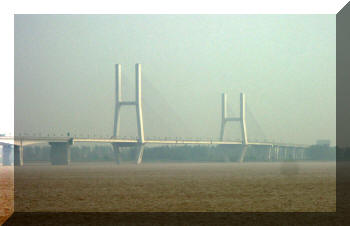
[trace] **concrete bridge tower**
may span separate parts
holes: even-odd
[[[240,160],[240,163],[244,161],[245,154],[247,149],[248,143],[247,131],[246,126],[246,103],[245,94],[243,93],[240,94],[240,117],[228,117],[227,114],[227,97],[226,93],[222,93],[222,110],[221,125],[220,136],[220,140],[223,141],[224,137],[225,126],[227,122],[240,122],[241,131],[242,147],[242,152]]]
[[[121,64],[115,64],[116,76],[116,95],[115,110],[114,121],[113,138],[117,138],[119,136],[120,124],[120,110],[122,106],[130,105],[136,107],[137,120],[138,142],[137,146],[138,148],[137,161],[136,159],[137,164],[141,164],[144,148],[144,141],[145,141],[144,137],[143,116],[142,112],[141,77],[141,64],[135,64],[135,76],[136,74],[135,83],[136,81],[135,88],[135,101],[122,101],[121,80]],[[116,161],[119,165],[120,161],[120,148],[121,146],[117,143],[112,143],[115,155]]]

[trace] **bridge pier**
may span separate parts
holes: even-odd
[[[269,150],[268,155],[268,161],[271,161],[271,158],[272,146],[269,146],[269,148],[268,152]]]
[[[14,165],[17,166],[22,166],[23,164],[23,146],[21,145],[14,145]]]
[[[302,149],[301,152],[301,160],[304,160],[304,149]]]
[[[50,160],[52,165],[68,165],[70,162],[70,152],[69,148],[71,144],[67,142],[50,142],[49,145],[51,146],[50,155]]]
[[[296,158],[296,150],[297,149],[293,148],[293,159],[295,162]]]
[[[280,147],[279,146],[275,146],[276,160],[277,162],[280,158]]]
[[[121,159],[120,150],[120,146],[118,144],[114,143],[113,144],[112,143],[113,147],[115,159],[116,164],[121,164]]]
[[[10,157],[12,152],[12,148],[11,145],[5,145],[7,144],[3,145],[2,146],[2,162],[3,166],[11,166],[11,159]]]
[[[284,152],[284,160],[283,158],[284,161],[287,160],[287,150],[284,146],[283,150]]]
[[[136,164],[141,164],[142,162],[144,150],[144,144],[139,144],[137,147],[138,151],[137,149],[137,157]]]
[[[246,153],[248,148],[248,145],[242,145],[242,151],[240,159],[240,163],[243,163],[245,158]]]

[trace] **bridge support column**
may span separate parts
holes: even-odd
[[[112,144],[113,146],[114,154],[116,163],[119,164],[121,163],[120,146],[117,144]]]
[[[144,144],[141,144],[137,146],[138,150],[137,149],[138,153],[137,151],[137,157],[136,164],[140,164],[142,163],[144,148]]]
[[[244,161],[248,146],[246,145],[242,145],[242,151],[240,159],[240,163],[243,163]]]
[[[70,152],[69,148],[71,144],[70,144],[66,142],[50,142],[51,149],[50,152],[50,160],[52,165],[68,165],[70,162]]]
[[[293,160],[295,161],[297,156],[296,155],[296,149],[294,147],[293,152]]]
[[[284,161],[287,160],[287,150],[288,149],[284,148]]]
[[[304,149],[302,149],[301,152],[301,160],[304,160]]]
[[[279,159],[279,146],[275,146],[275,149],[276,153],[275,151],[276,155],[276,161],[280,160]]]
[[[3,145],[2,148],[2,162],[3,166],[10,166],[11,164],[11,159],[10,157],[12,152],[12,148],[11,145]]]
[[[14,145],[14,165],[17,166],[22,166],[23,164],[23,146],[21,145]]]
[[[271,158],[272,146],[269,146],[268,160],[271,161]]]

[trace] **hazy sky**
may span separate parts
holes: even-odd
[[[142,63],[144,125],[146,136],[211,137],[219,137],[221,109],[221,92],[227,92],[231,116],[239,116],[239,92],[246,93],[249,111],[255,116],[248,115],[248,137],[262,137],[259,125],[266,138],[289,142],[311,144],[317,139],[330,139],[335,145],[336,121],[336,15],[15,15],[15,133],[61,134],[69,131],[73,134],[84,135],[112,135],[113,126],[115,82],[114,63],[122,63],[123,96],[128,100],[134,100],[134,63]],[[136,135],[135,110],[132,106],[122,109],[122,120],[121,135]],[[239,138],[239,124],[228,124],[226,139]]]

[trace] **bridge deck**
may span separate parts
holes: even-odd
[[[138,139],[116,138],[82,138],[60,137],[0,137],[0,143],[7,143],[17,145],[22,145],[24,146],[44,143],[57,142],[85,143],[112,143],[129,144],[131,145],[139,143]],[[162,144],[166,145],[175,144],[185,144],[194,145],[198,144],[209,145],[242,145],[242,141],[229,141],[207,140],[185,140],[179,139],[175,140],[159,139],[148,139],[150,140],[145,140],[144,144]],[[279,143],[267,142],[249,142],[248,145],[259,146],[271,146],[294,147],[306,147],[310,145],[294,144]]]

